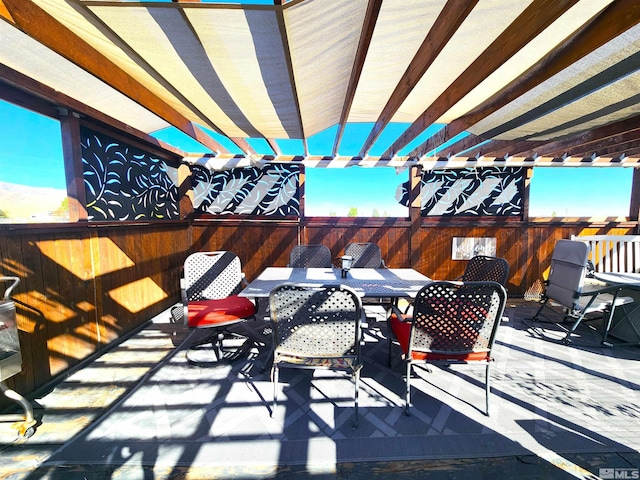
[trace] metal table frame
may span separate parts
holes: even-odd
[[[640,318],[640,302],[636,301],[634,302],[620,305],[615,308],[616,311],[622,311],[622,316],[612,329],[613,317],[613,312],[609,315],[604,331],[602,343],[607,346],[640,345],[640,331],[634,323],[634,314],[638,313],[638,318]],[[640,291],[640,274],[636,273],[616,272],[617,273],[607,272],[594,272],[594,278],[609,285],[622,287],[631,290]],[[635,334],[637,341],[631,342],[618,343],[614,344],[607,341],[608,337],[618,328],[624,324],[628,325]]]

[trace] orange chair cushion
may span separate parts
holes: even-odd
[[[188,303],[188,323],[189,327],[204,327],[219,326],[236,322],[255,315],[255,305],[248,298],[237,296],[232,296],[222,299],[195,301]]]
[[[432,361],[442,360],[461,361],[487,361],[491,358],[488,352],[476,352],[461,354],[445,354],[414,351],[412,355],[413,360]],[[389,320],[389,326],[392,330],[403,352],[406,354],[409,347],[409,341],[411,329],[411,317],[407,316],[402,319],[398,318],[394,313]]]

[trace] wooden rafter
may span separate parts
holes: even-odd
[[[440,152],[440,154],[446,157],[452,156],[456,156],[458,153],[463,152],[485,141],[485,140],[478,136],[470,134],[464,138],[454,143],[449,145]]]
[[[581,145],[568,150],[564,153],[571,156],[586,156],[594,154],[599,155],[607,154],[627,150],[631,147],[635,150],[634,144],[640,141],[640,130],[635,130],[603,139],[585,145]]]
[[[160,99],[152,92],[108,58],[98,51],[69,29],[30,0],[2,0],[17,27],[46,46],[95,76],[146,108],[194,139],[216,152],[221,153],[228,152],[225,148],[200,128],[168,104]]]
[[[478,0],[448,0],[422,44],[387,102],[373,128],[362,147],[359,156],[364,157],[410,93],[466,18],[472,11]]]
[[[282,47],[287,67],[287,71],[292,92],[292,97],[295,103],[296,115],[298,123],[300,127],[301,137],[305,139],[304,126],[302,117],[299,97],[294,74],[288,37],[282,8],[276,9],[276,17],[282,43]],[[308,155],[308,151],[305,140],[305,156]]]
[[[23,95],[33,95],[37,97],[45,98],[54,105],[63,105],[70,110],[89,117],[137,137],[150,144],[155,145],[180,157],[184,157],[186,152],[165,142],[136,129],[62,93],[4,65],[0,65],[0,79],[7,82],[7,86],[0,83],[0,87],[10,100],[23,93]],[[54,107],[49,115],[54,116]]]
[[[282,153],[280,146],[278,144],[275,139],[273,139],[269,138],[271,139],[266,139],[271,148],[276,156],[281,155]]]
[[[380,10],[382,4],[382,0],[369,0],[367,10],[365,15],[363,28],[361,34],[346,94],[341,113],[338,129],[332,150],[332,156],[337,155],[347,121],[355,95],[357,86],[361,76],[367,53],[369,49],[374,30]]]
[[[0,17],[4,18],[8,21],[13,24],[15,24],[15,22],[12,17],[9,11],[5,5],[3,0],[0,0]]]
[[[544,144],[545,142],[516,139],[517,140],[494,140],[482,146],[481,155],[485,157],[489,157],[502,158],[514,156],[521,156],[521,152],[532,149]]]
[[[404,147],[477,86],[486,78],[508,60],[577,2],[577,0],[534,0],[492,43],[412,124],[391,146],[383,155],[392,156]]]
[[[444,142],[463,132],[496,111],[592,52],[640,22],[640,5],[634,0],[622,0],[613,2],[571,37],[516,80],[471,112],[453,121],[447,126],[446,135],[438,137]],[[424,149],[423,145],[428,144],[429,138],[424,144],[416,148],[417,152]]]
[[[584,132],[557,140],[545,143],[532,149],[520,152],[519,155],[532,157],[536,155],[543,156],[554,156],[559,157],[572,151],[572,149],[579,149],[584,152],[588,150],[595,151],[599,146],[599,142],[602,142],[609,138],[640,130],[640,116],[636,116],[628,119]]]

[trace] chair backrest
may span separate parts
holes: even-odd
[[[288,266],[292,268],[332,268],[332,258],[330,249],[324,245],[295,245],[290,252],[289,262]]]
[[[188,256],[184,264],[184,277],[187,301],[213,300],[235,295],[243,289],[243,278],[240,259],[233,253],[225,251],[217,251],[215,252],[198,252]]]
[[[553,250],[549,275],[545,292],[545,296],[558,302],[567,308],[572,309],[577,309],[579,295],[582,291],[587,268],[588,246],[584,243],[580,241],[562,240],[558,240]]]
[[[352,268],[381,268],[384,264],[379,246],[373,243],[351,243],[346,246],[344,254],[353,257],[353,261]]]
[[[355,359],[359,358],[360,332],[362,309],[360,298],[348,287],[340,285],[323,285],[283,284],[271,291],[269,303],[274,335],[274,350],[277,355],[281,353],[302,357],[343,358],[349,357]]]
[[[500,321],[504,311],[507,295],[503,286],[496,282],[457,282],[442,281],[431,283],[422,288],[415,299],[409,347],[411,352],[421,352],[437,356],[443,355],[443,360],[449,355],[458,357],[466,355],[479,354],[478,359],[486,358],[492,348]]]
[[[509,265],[506,259],[481,255],[472,257],[468,262],[463,275],[460,280],[464,282],[475,281],[494,281],[506,287],[506,283],[508,278],[509,269]]]

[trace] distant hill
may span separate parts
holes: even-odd
[[[62,189],[33,187],[17,184],[4,182],[0,182],[0,209],[10,216],[11,221],[36,221],[49,218],[51,212],[58,209],[67,195],[67,191]],[[7,220],[0,218],[0,222]]]

